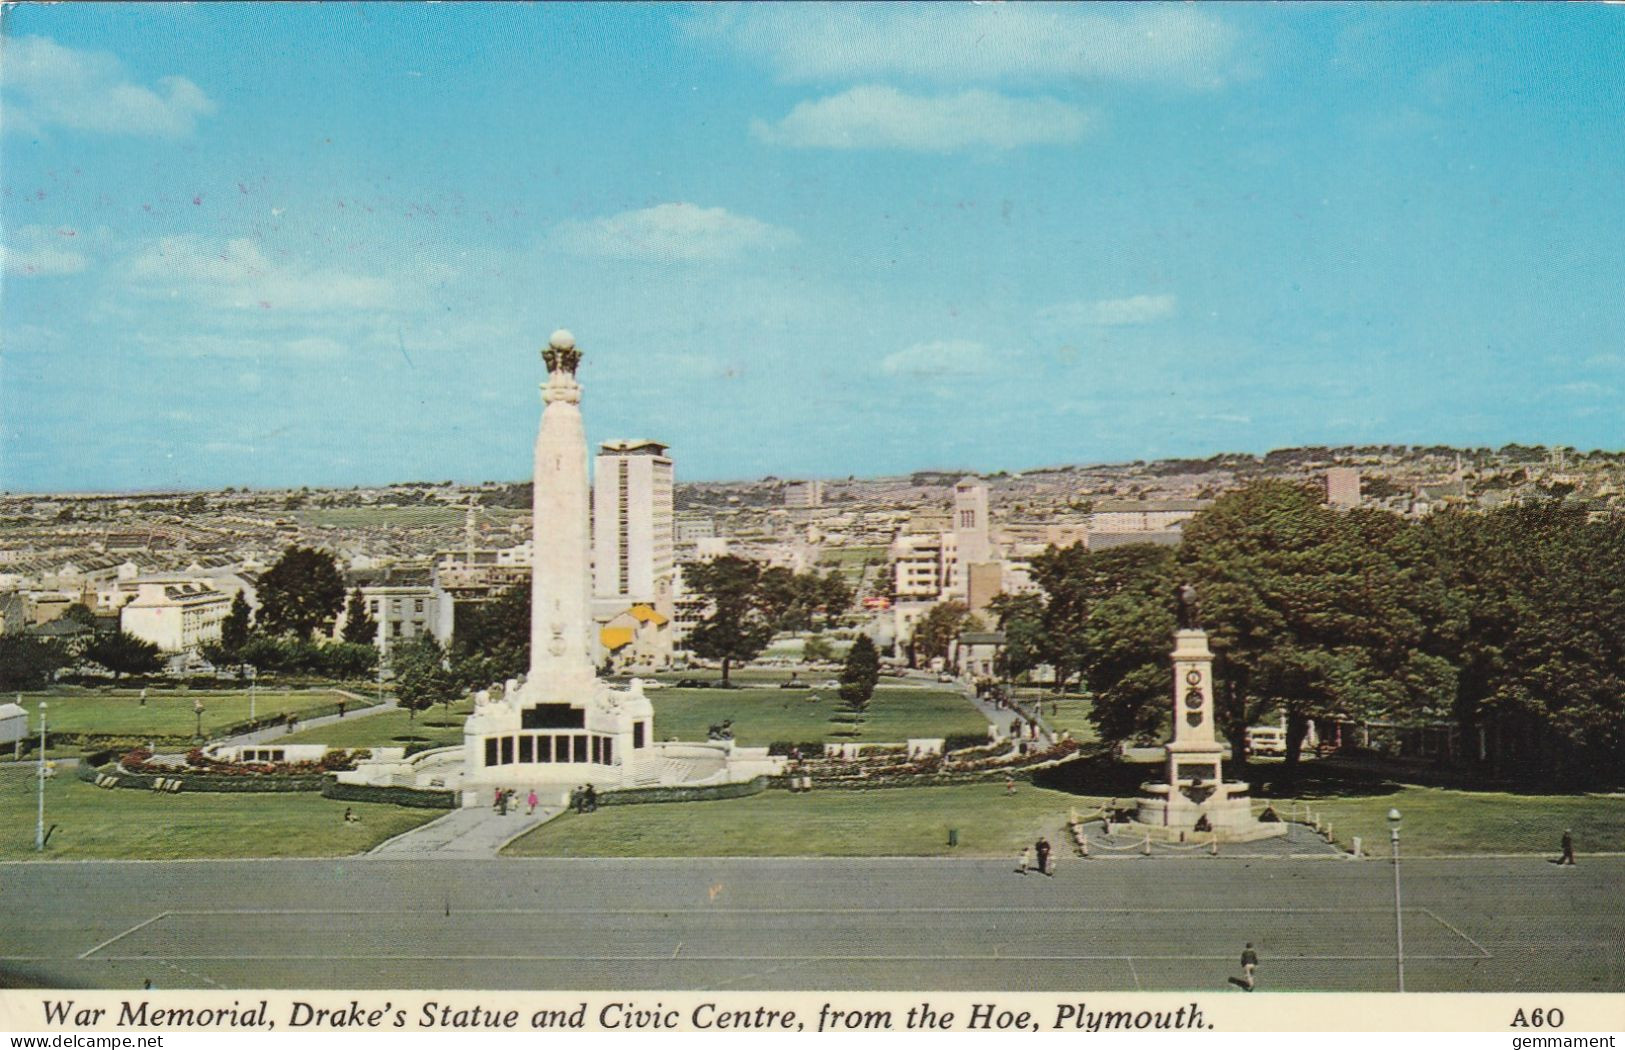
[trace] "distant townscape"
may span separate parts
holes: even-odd
[[[656,441],[612,441],[598,449],[593,492],[594,609],[607,659],[626,667],[669,667],[706,611],[707,599],[685,584],[683,566],[731,555],[798,573],[838,574],[851,591],[847,615],[895,657],[904,657],[918,619],[940,602],[954,598],[981,614],[998,595],[1035,593],[1030,560],[1050,546],[1100,550],[1131,543],[1178,544],[1183,524],[1223,493],[1264,478],[1316,486],[1335,509],[1380,508],[1416,519],[1444,508],[1487,510],[1528,501],[1560,501],[1600,516],[1625,512],[1625,453],[1508,444],[1500,449],[1391,446],[1286,449],[1255,455],[1048,468],[975,477],[944,470],[877,478],[679,482],[668,447]],[[359,589],[374,624],[377,649],[425,635],[450,645],[459,614],[529,580],[531,559],[531,483],[425,481],[352,488],[0,495],[0,632],[62,638],[95,630],[120,630],[159,647],[177,670],[201,666],[203,647],[218,640],[235,596],[257,608],[256,582],[292,546],[332,553],[348,593]],[[95,620],[63,618],[75,605],[93,612]],[[326,630],[336,640],[346,633],[342,614]]]

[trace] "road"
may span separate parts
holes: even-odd
[[[0,865],[0,985],[175,987],[491,988],[1212,990],[1224,988],[1246,940],[1258,945],[1264,990],[1388,991],[1396,984],[1392,868],[1384,861],[1195,858],[1070,861],[1053,877],[1015,874],[1003,861],[919,859],[572,859],[423,861],[354,858],[322,861],[13,863]],[[1406,861],[1403,871],[1407,989],[1415,991],[1625,991],[1625,911],[1617,906],[1625,880],[1625,858],[1607,856],[1562,869],[1537,858]]]

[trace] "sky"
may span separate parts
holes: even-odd
[[[1567,444],[1583,449],[1625,447],[1625,6],[1571,5],[1005,5],[12,5],[0,17],[0,490],[53,491],[517,479],[528,475],[548,334],[567,326],[579,343],[589,441],[646,437],[670,444],[679,480],[868,476],[932,469],[992,471],[1322,444]]]

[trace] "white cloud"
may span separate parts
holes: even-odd
[[[930,379],[981,374],[992,370],[996,363],[989,349],[982,343],[966,340],[947,340],[917,343],[903,350],[893,353],[882,360],[881,368],[886,374],[907,376],[918,379]]]
[[[673,260],[718,260],[732,258],[754,250],[773,250],[796,243],[794,232],[720,208],[704,208],[679,201],[589,221],[568,221],[555,229],[556,242],[576,254],[613,258],[662,261]]]
[[[787,81],[813,81],[898,76],[957,83],[1010,78],[1039,79],[1105,79],[1170,82],[1192,86],[1211,86],[1223,81],[1230,72],[1239,34],[1213,12],[1188,6],[1144,5],[1106,11],[1065,5],[1013,4],[819,5],[814,11],[795,5],[713,5],[688,24],[692,37],[714,40],[772,66]]]
[[[392,285],[381,278],[292,262],[269,260],[254,241],[245,237],[223,242],[193,236],[166,237],[129,262],[130,278],[147,292],[191,299],[208,305],[227,308],[316,312],[389,309],[397,300]]]
[[[1030,145],[1070,143],[1082,137],[1090,121],[1082,110],[1050,97],[1018,98],[978,89],[935,97],[906,94],[889,86],[859,86],[836,95],[798,104],[777,124],[755,121],[751,129],[757,137],[772,144],[810,148],[861,149],[887,148],[939,152],[978,148],[1001,150]]]
[[[55,276],[68,275],[84,271],[88,265],[87,257],[76,248],[77,231],[29,225],[18,228],[0,249],[4,273],[13,276]]]
[[[1170,294],[1143,294],[1123,298],[1063,303],[1045,308],[1039,312],[1040,319],[1059,325],[1102,327],[1148,324],[1171,316],[1176,312],[1177,298]]]
[[[30,133],[52,125],[78,130],[114,134],[176,138],[191,134],[198,118],[214,112],[216,105],[194,82],[179,76],[161,76],[151,88],[131,81],[117,58],[105,52],[72,50],[42,36],[13,37],[3,37],[3,61],[0,65],[0,87],[4,90],[8,126]]]

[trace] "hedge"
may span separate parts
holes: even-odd
[[[809,742],[775,741],[768,745],[768,754],[774,756],[787,756],[793,748],[799,750],[803,758],[823,757],[825,750],[825,740]]]
[[[322,797],[350,802],[395,804],[406,808],[456,809],[461,802],[457,791],[437,789],[419,789],[400,786],[365,785],[340,782],[334,777],[328,777],[321,787]]]
[[[949,752],[985,746],[990,742],[986,731],[979,734],[948,734],[944,740],[944,753]]]
[[[715,785],[638,788],[597,793],[598,806],[658,803],[723,800],[750,796],[762,792],[767,786],[768,777],[759,776],[749,781]]]

